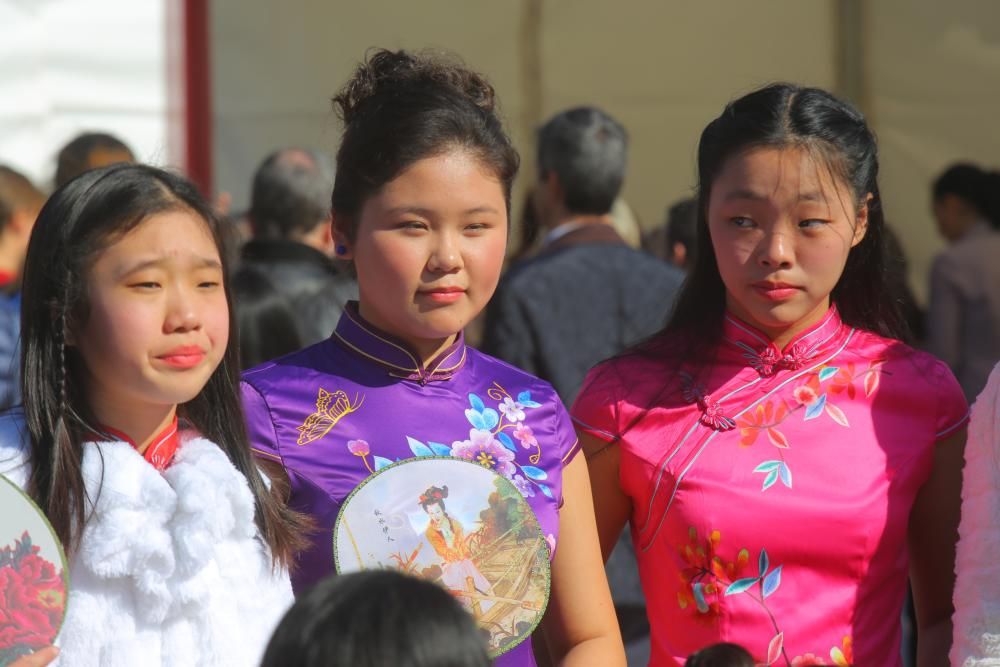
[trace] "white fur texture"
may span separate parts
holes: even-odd
[[[256,535],[253,498],[246,481],[214,443],[195,437],[183,440],[173,464],[161,475],[125,442],[85,443],[82,469],[94,510],[83,531],[80,547],[70,565],[70,592],[67,615],[57,642],[62,652],[55,664],[69,667],[180,666],[257,666],[273,630],[293,600],[287,571],[272,571],[269,552]],[[28,476],[23,420],[17,413],[0,418],[0,472],[23,487]]]
[[[954,593],[954,639],[950,657],[952,666],[961,667],[1000,667],[1000,364],[992,372],[987,386],[979,396],[973,407],[965,456],[966,460],[962,494],[962,513],[956,559],[956,585]]]

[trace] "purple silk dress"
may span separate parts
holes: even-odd
[[[287,472],[291,484],[290,506],[313,517],[318,527],[309,549],[299,555],[297,571],[291,579],[297,595],[334,570],[333,533],[340,507],[350,493],[372,474],[397,461],[423,456],[453,456],[479,463],[511,481],[528,502],[554,555],[558,536],[558,510],[562,502],[561,471],[579,449],[570,417],[551,385],[465,345],[463,336],[425,367],[404,343],[363,321],[354,302],[344,312],[333,335],[324,341],[245,372],[242,391],[251,445],[257,456],[280,463]],[[528,640],[496,659],[498,667],[535,664]]]

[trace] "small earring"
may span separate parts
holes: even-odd
[[[347,253],[347,247],[344,245],[337,245],[335,249],[335,253],[338,255],[343,255]]]

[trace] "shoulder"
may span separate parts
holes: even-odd
[[[469,369],[477,376],[487,379],[493,378],[500,383],[505,382],[514,387],[523,387],[546,398],[555,397],[558,401],[558,395],[550,383],[511,364],[471,347],[467,347],[467,360],[469,364]]]
[[[299,377],[306,371],[324,373],[324,368],[333,364],[341,349],[334,339],[332,337],[251,368],[241,374],[242,385],[251,387],[262,395],[281,387],[292,378]]]
[[[892,406],[906,411],[915,418],[934,420],[936,438],[944,438],[956,432],[967,423],[968,405],[963,391],[954,374],[947,364],[928,352],[916,349],[899,341],[885,338],[869,331],[856,331],[848,352],[848,359],[855,364],[855,375],[865,375],[865,393],[876,397],[874,405]],[[892,401],[878,401],[875,391]]]
[[[23,411],[19,408],[15,408],[0,414],[0,473],[22,488],[26,485],[30,471],[30,441],[24,419]]]
[[[854,343],[851,347],[855,354],[882,368],[884,379],[895,380],[900,387],[907,386],[914,390],[930,390],[937,391],[947,389],[957,382],[947,364],[928,352],[916,349],[909,345],[897,340],[886,338],[870,331],[856,330]]]
[[[634,348],[594,366],[587,375],[581,392],[601,392],[616,396],[618,400],[627,400],[647,395],[653,387],[659,391],[676,380],[676,374],[667,357],[658,352],[655,342],[650,345]]]

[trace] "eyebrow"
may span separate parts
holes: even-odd
[[[142,261],[134,265],[125,268],[118,272],[119,277],[125,277],[146,269],[157,268],[165,263],[166,258],[160,257]],[[208,268],[221,270],[222,266],[220,261],[214,258],[198,257],[194,263],[194,269],[199,269]]]
[[[402,214],[414,214],[426,218],[430,218],[435,217],[435,212],[430,209],[414,206],[403,206],[394,208],[388,211],[389,215]],[[482,213],[499,214],[498,210],[490,206],[481,206],[468,209],[462,212],[463,215],[470,215]]]
[[[725,195],[724,200],[726,202],[742,200],[759,201],[767,201],[770,197],[760,192],[748,189],[740,189],[729,192]],[[827,201],[821,192],[813,191],[800,193],[798,197],[798,201],[821,202]]]

